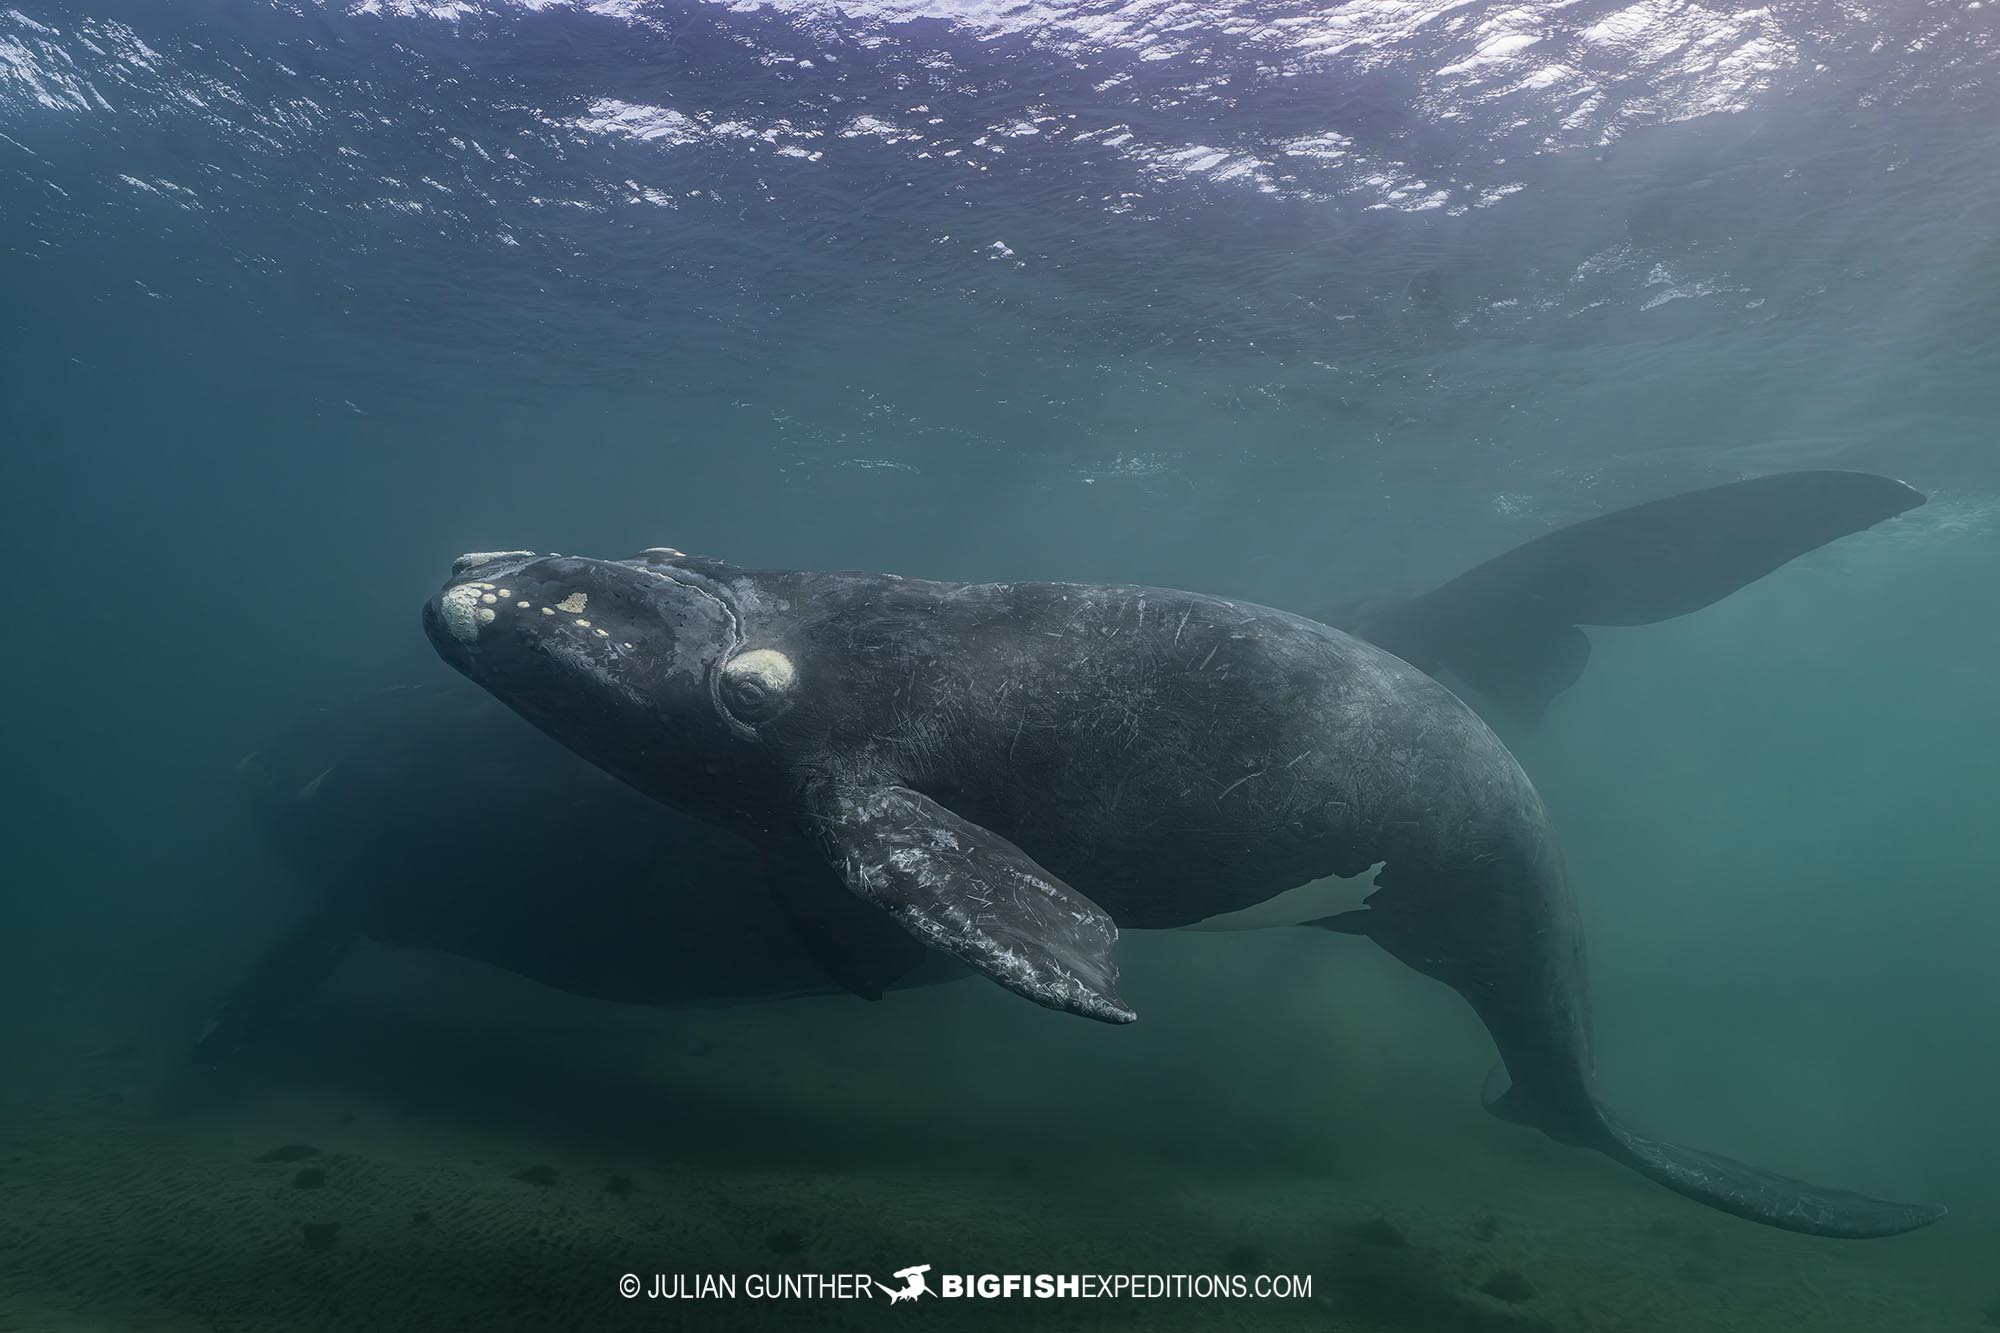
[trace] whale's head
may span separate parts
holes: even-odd
[[[451,579],[425,603],[422,620],[431,643],[450,665],[581,756],[659,798],[678,803],[702,803],[741,766],[743,740],[756,738],[729,706],[730,663],[740,645],[740,620],[727,581],[660,552],[620,561],[514,551],[469,554],[455,560]]]

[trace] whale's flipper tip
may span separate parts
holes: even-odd
[[[817,795],[816,830],[823,849],[852,895],[919,942],[973,968],[1008,989],[1043,1006],[1114,1024],[1132,1023],[1138,1015],[1117,994],[1118,967],[1112,951],[1118,937],[1117,925],[1107,913],[997,833],[969,821],[915,790],[894,785],[825,788]]]
[[[1876,1239],[1912,1232],[1936,1222],[1949,1213],[1944,1205],[1881,1200],[1847,1191],[1812,1185],[1719,1155],[1646,1138],[1605,1116],[1612,1142],[1604,1148],[1609,1155],[1683,1196],[1753,1222],[1803,1234],[1834,1239]]]

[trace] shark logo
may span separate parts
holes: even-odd
[[[933,1293],[925,1276],[931,1269],[930,1264],[918,1264],[898,1270],[894,1273],[895,1277],[902,1280],[905,1285],[899,1288],[891,1287],[876,1280],[876,1285],[888,1295],[891,1304],[906,1300],[913,1300],[924,1295]]]

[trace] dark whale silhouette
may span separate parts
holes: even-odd
[[[1356,601],[1329,610],[1321,617],[1435,675],[1445,671],[1470,685],[1508,716],[1529,726],[1539,721],[1549,703],[1581,675],[1591,650],[1581,626],[1636,626],[1672,619],[1714,603],[1806,552],[1924,504],[1925,496],[1900,481],[1855,471],[1816,470],[1784,473],[1702,489],[1623,509],[1556,530],[1487,561],[1431,591],[1410,599]]]
[[[1034,1002],[1105,1021],[1130,1022],[1113,953],[1119,925],[1174,928],[1266,902],[1310,881],[1380,869],[1365,907],[1318,924],[1366,937],[1462,994],[1487,1025],[1511,1083],[1489,1105],[1568,1144],[1593,1148],[1685,1196],[1768,1225],[1830,1237],[1881,1237],[1928,1224],[1944,1211],[1822,1188],[1638,1134],[1604,1107],[1594,1091],[1582,936],[1561,857],[1537,792],[1490,728],[1438,682],[1389,652],[1319,623],[1253,604],[1167,589],[1058,583],[952,584],[861,572],[755,571],[661,547],[621,561],[503,552],[464,556],[423,612],[426,631],[444,659],[565,745],[655,798],[751,838],[774,857],[773,894],[828,971],[857,992],[877,993],[936,949]]]
[[[536,731],[484,693],[463,687],[409,686],[370,693],[309,714],[239,763],[239,777],[256,828],[306,888],[313,900],[302,921],[267,949],[209,1019],[193,1054],[197,1067],[211,1073],[229,1068],[340,961],[354,938],[442,951],[499,967],[563,991],[612,1001],[659,1006],[701,1006],[840,992],[799,943],[761,885],[766,861],[753,846],[713,826],[667,810]],[[920,986],[967,975],[962,967],[938,955],[900,983]]]

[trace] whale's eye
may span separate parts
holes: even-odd
[[[752,726],[760,725],[777,717],[789,708],[797,678],[796,668],[789,657],[773,649],[754,649],[737,655],[722,665],[720,679],[720,693],[725,706],[736,719]]]

